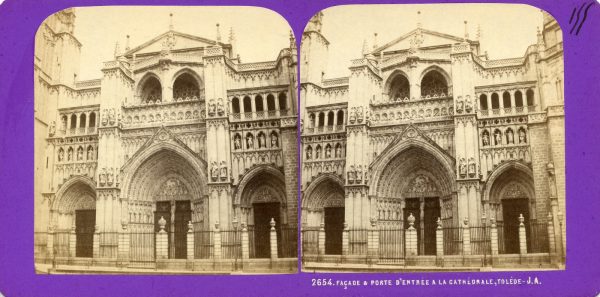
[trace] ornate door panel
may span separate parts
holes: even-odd
[[[325,242],[325,254],[332,254],[341,255],[342,251],[342,240],[344,217],[344,207],[324,207],[324,213]]]
[[[185,259],[187,256],[187,237],[188,223],[191,219],[191,206],[190,201],[176,201],[175,208],[174,235],[175,259]]]
[[[95,210],[76,210],[76,257],[92,257],[93,253],[93,237],[95,229]]]
[[[424,217],[424,251],[425,255],[436,255],[436,238],[437,220],[441,215],[439,200],[439,198],[425,198]]]
[[[505,253],[519,253],[519,236],[518,232],[519,224],[519,215],[522,214],[524,215],[526,227],[529,222],[529,214],[528,199],[523,198],[502,199],[503,225],[504,241]]]

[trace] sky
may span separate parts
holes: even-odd
[[[180,32],[216,40],[216,23],[220,24],[221,37],[223,42],[227,42],[230,28],[233,27],[237,42],[237,49],[243,63],[275,60],[281,49],[289,46],[290,27],[286,20],[276,13],[266,9],[251,7],[170,7],[148,6],[144,7],[122,6],[108,6],[106,7],[94,7],[76,8],[75,33],[76,38],[82,43],[80,72],[77,79],[82,80],[100,78],[102,63],[113,59],[115,44],[118,40],[122,52],[125,47],[126,35],[130,35],[130,47],[133,48],[167,31],[169,27],[169,14],[173,12],[173,20],[174,30]]]
[[[365,38],[371,48],[373,44],[373,33],[378,33],[377,44],[381,46],[415,29],[418,21],[418,11],[421,11],[420,20],[422,28],[447,34],[463,37],[465,29],[464,21],[467,20],[467,27],[470,39],[474,39],[479,25],[482,33],[480,40],[482,52],[487,51],[490,59],[522,57],[529,45],[537,43],[537,27],[542,27],[542,14],[540,9],[526,5],[492,4],[447,4],[425,5],[399,5],[357,5],[332,7],[324,10],[322,33],[330,41],[328,66],[325,77],[330,78],[345,76],[349,75],[348,67],[352,59],[360,58]]]

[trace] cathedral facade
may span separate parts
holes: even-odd
[[[158,259],[171,260],[274,258],[296,258],[297,218],[297,148],[296,47],[294,38],[290,35],[290,47],[273,50],[273,61],[242,64],[233,30],[223,39],[217,23],[213,40],[176,31],[172,25],[163,33],[136,47],[115,48],[114,58],[100,65],[102,75],[97,79],[82,81],[77,79],[81,46],[75,34],[75,9],[67,9],[51,16],[42,24],[36,36],[35,69],[35,138],[36,155],[35,206],[35,262],[63,259],[101,265],[142,264],[154,267]],[[273,252],[272,232],[277,234],[278,252]]]
[[[469,38],[465,25],[465,36],[455,36],[429,30],[418,24],[403,35],[381,46],[364,47],[360,58],[352,60],[346,77],[324,79],[328,59],[330,42],[322,32],[324,13],[318,13],[311,21],[302,36],[300,60],[301,86],[301,211],[303,262],[346,262],[394,263],[412,265],[491,265],[517,265],[514,256],[529,257],[536,263],[559,262],[565,246],[565,165],[562,33],[556,21],[544,12],[542,28],[538,29],[537,44],[530,45],[522,56],[499,60],[489,59],[477,37]],[[465,256],[473,256],[472,262],[464,262]]]

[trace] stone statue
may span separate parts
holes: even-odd
[[[460,114],[461,113],[463,112],[463,101],[461,100],[459,101],[457,101],[456,112]]]
[[[356,120],[356,107],[353,107],[351,111],[350,112],[349,117],[349,121],[352,125]]]
[[[466,96],[465,105],[465,111],[466,113],[470,113],[472,110],[472,106],[471,102],[470,97],[469,95]]]
[[[309,160],[312,158],[312,149],[309,148],[306,153],[306,159]]]
[[[55,134],[56,130],[56,125],[55,121],[53,121],[50,123],[49,130],[49,135],[52,136]]]
[[[352,165],[347,172],[347,179],[349,184],[355,183],[354,182],[354,178],[355,170],[353,165]]]
[[[68,155],[67,160],[69,161],[73,160],[73,150],[71,149],[68,150]]]
[[[249,135],[246,137],[247,149],[252,149],[254,148],[253,137],[252,135]]]
[[[266,148],[266,138],[264,134],[259,134],[258,137],[259,144],[259,148]]]
[[[212,116],[215,114],[216,107],[215,104],[215,100],[213,99],[211,99],[209,103],[208,112],[209,115]]]
[[[223,103],[223,99],[221,98],[219,98],[217,105],[217,112],[219,116],[225,115],[224,114],[225,112]]]
[[[102,187],[106,182],[106,168],[103,168],[99,175],[99,183]]]
[[[211,176],[213,181],[216,181],[218,179],[219,175],[219,169],[217,164],[218,163],[213,161],[211,165]]]
[[[489,135],[488,133],[484,133],[483,136],[483,146],[488,146],[489,144]]]
[[[501,145],[502,143],[502,141],[501,132],[497,130],[494,134],[495,141],[495,145]]]
[[[340,158],[341,156],[341,146],[337,146],[339,147],[336,147],[335,156],[336,158]]]
[[[470,177],[474,177],[476,173],[476,166],[475,162],[473,158],[470,158],[469,160],[468,169],[468,173]]]
[[[272,135],[271,133],[271,147],[278,147],[278,139],[277,134],[273,133]]]
[[[526,135],[524,130],[519,130],[519,143],[527,143],[527,140]]]
[[[108,115],[108,121],[110,125],[114,125],[115,123],[115,113],[114,109],[110,109]]]
[[[107,173],[107,183],[108,185],[112,185],[114,181],[114,175],[113,171],[115,170],[113,170]]]
[[[356,114],[357,120],[360,124],[363,120],[363,110],[362,106],[358,107],[357,108],[357,112]]]
[[[241,149],[241,140],[239,135],[236,135],[234,139],[234,149],[237,150]]]
[[[329,146],[326,147],[325,156],[326,158],[330,158],[331,156],[331,147]]]
[[[102,113],[101,112],[102,117],[100,118],[102,118],[101,122],[102,126],[106,126],[108,123],[108,115],[107,117],[108,112],[107,109],[104,109]]]
[[[83,148],[79,147],[81,148],[78,148],[77,153],[77,160],[79,161],[83,160]]]
[[[361,183],[362,181],[363,174],[362,167],[361,165],[358,165],[356,170],[355,173],[355,179],[357,183]]]
[[[87,160],[92,160],[93,158],[93,148],[91,147],[89,147],[87,151]]]
[[[220,171],[220,175],[222,180],[226,180],[228,176],[227,171],[227,167],[225,161],[221,161]]]
[[[505,133],[507,133],[507,144],[514,144],[514,134],[512,130],[509,130]]]
[[[317,147],[315,157],[316,159],[320,159],[321,155],[321,147]]]
[[[459,175],[462,177],[466,176],[467,172],[467,167],[466,162],[464,158],[461,158],[459,165]]]
[[[59,162],[63,161],[64,157],[64,150],[60,149],[62,150],[59,150],[58,159]]]

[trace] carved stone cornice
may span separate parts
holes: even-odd
[[[547,113],[545,112],[539,112],[537,113],[530,113],[528,116],[528,123],[532,124],[545,123],[547,120]]]
[[[564,105],[555,105],[551,106],[548,106],[547,109],[547,117],[564,117]]]

